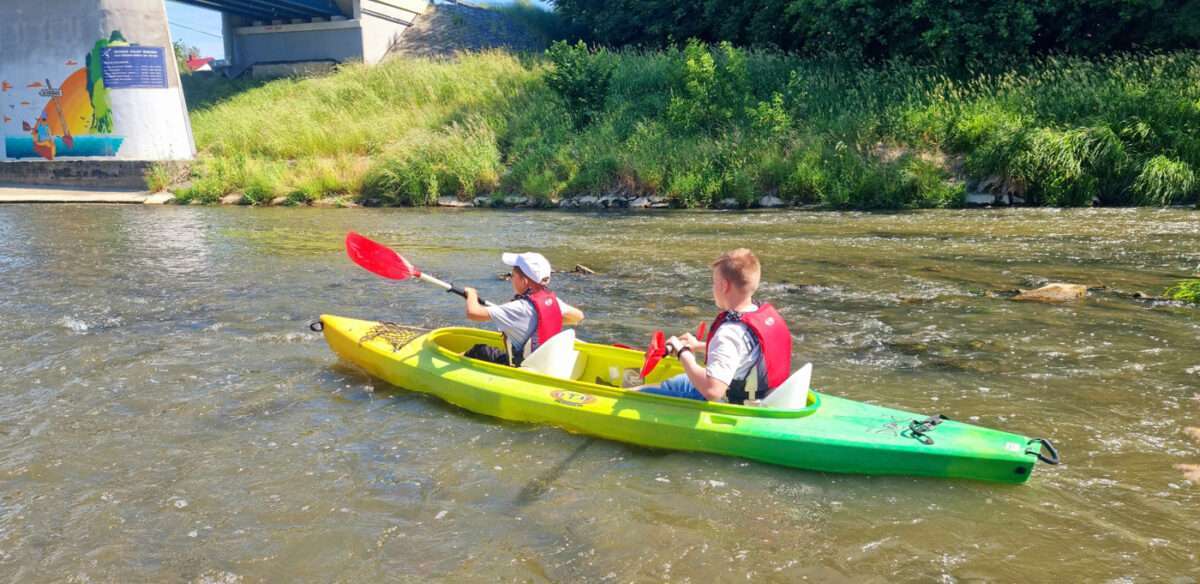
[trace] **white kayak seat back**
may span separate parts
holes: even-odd
[[[574,329],[564,329],[555,335],[525,358],[520,367],[554,377],[565,379],[570,379],[576,368],[576,363],[579,359],[580,354],[574,347],[576,337]]]
[[[812,364],[808,363],[789,376],[787,380],[768,395],[762,402],[762,406],[778,409],[802,409],[807,407],[812,371]]]

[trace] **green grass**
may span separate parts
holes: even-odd
[[[577,53],[581,48],[564,49],[578,78],[560,75],[548,83],[554,64],[544,57],[488,52],[448,61],[397,59],[372,67],[349,65],[326,77],[224,85],[186,86],[200,158],[182,198],[209,201],[237,191],[258,204],[282,195],[296,202],[344,195],[380,204],[423,205],[442,197],[526,195],[548,203],[575,194],[616,192],[666,196],[678,206],[711,206],[729,198],[745,206],[765,194],[838,208],[891,209],[955,206],[961,203],[965,181],[999,177],[1018,187],[1030,203],[1048,205],[1162,205],[1197,203],[1200,144],[1200,56],[1193,52],[1117,55],[1096,59],[1046,58],[1004,71],[952,77],[937,67],[896,62],[879,66],[720,47],[691,46],[666,51]],[[588,116],[567,110],[567,103],[590,103]]]
[[[1165,296],[1173,300],[1191,303],[1200,304],[1200,279],[1191,279],[1189,280],[1183,280],[1168,288],[1164,293]]]

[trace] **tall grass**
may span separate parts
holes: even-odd
[[[617,192],[665,196],[679,206],[745,205],[768,193],[792,202],[865,209],[954,206],[961,202],[965,181],[996,177],[1020,190],[1031,203],[1050,205],[1160,205],[1196,202],[1200,154],[1200,56],[1192,52],[1119,55],[1094,59],[1049,57],[1003,71],[951,76],[934,66],[895,62],[872,67],[836,59],[803,58],[771,52],[693,45],[661,51],[590,52],[580,45],[550,53],[555,59],[486,52],[448,61],[396,59],[374,67],[346,66],[323,78],[278,80],[231,95],[209,87],[206,95],[221,95],[192,112],[193,129],[202,155],[186,195],[207,200],[240,191],[254,202],[285,195],[297,201],[347,194],[382,204],[428,204],[439,198],[521,194],[548,201],[575,194]],[[563,74],[560,63],[569,63],[579,79]]]

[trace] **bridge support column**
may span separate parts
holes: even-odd
[[[195,151],[162,0],[2,0],[0,8],[0,161],[149,161],[191,159]]]

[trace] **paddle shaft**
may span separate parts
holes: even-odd
[[[466,293],[464,289],[453,285],[426,273],[422,272],[419,276],[420,280],[434,285],[463,297],[466,298]],[[486,306],[495,306],[494,304],[479,297],[479,302]]]
[[[419,277],[420,280],[434,285],[453,293],[466,298],[466,293],[464,289],[446,282],[426,273],[422,272]],[[564,312],[572,308],[570,305],[560,299],[559,303]],[[496,305],[479,297],[479,302],[486,306],[494,306]]]

